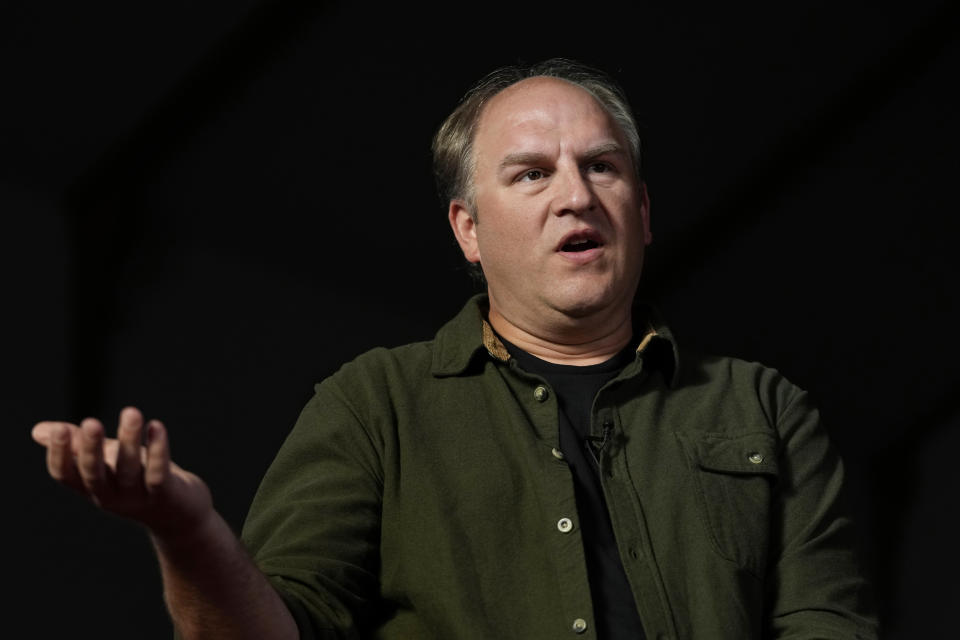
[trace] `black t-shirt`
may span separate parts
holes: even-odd
[[[596,451],[603,446],[603,437],[590,438],[590,417],[593,401],[601,387],[618,374],[635,356],[634,349],[629,346],[608,361],[593,365],[581,366],[556,364],[539,359],[501,338],[508,351],[524,371],[542,377],[550,386],[558,399],[559,413],[559,444],[572,472],[598,634],[602,640],[634,640],[645,638],[634,598],[626,576],[616,543],[600,480]]]

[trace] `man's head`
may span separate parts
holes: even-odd
[[[645,245],[649,242],[649,205],[638,171],[638,144],[635,127],[622,125],[624,116],[632,124],[628,111],[610,109],[595,91],[556,75],[530,74],[495,91],[482,89],[484,97],[469,120],[461,108],[451,116],[437,135],[438,164],[458,158],[458,168],[448,168],[449,220],[467,261],[484,266],[492,314],[532,334],[548,325],[559,331],[576,330],[596,321],[622,323],[629,318],[629,307],[639,279]],[[460,136],[458,145],[448,141]]]
[[[473,145],[479,119],[488,102],[503,90],[526,79],[540,76],[559,78],[578,86],[592,95],[612,117],[626,137],[638,182],[642,181],[641,166],[641,144],[638,129],[630,106],[622,89],[617,82],[604,72],[575,61],[559,58],[555,58],[527,66],[507,66],[493,71],[469,89],[456,108],[446,119],[436,133],[432,144],[434,173],[440,198],[445,206],[452,200],[459,200],[467,204],[472,213],[476,216],[473,187],[475,161]]]

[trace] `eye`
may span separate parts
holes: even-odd
[[[603,162],[598,162],[591,164],[588,168],[591,172],[598,173],[605,173],[613,171],[613,167],[609,163]]]
[[[527,182],[541,180],[544,176],[544,172],[540,170],[535,169],[531,169],[526,171],[518,177],[518,181],[523,181]]]

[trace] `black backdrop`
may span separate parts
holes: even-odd
[[[429,137],[472,80],[497,65],[561,55],[605,67],[621,80],[637,109],[643,132],[654,236],[643,285],[685,345],[772,364],[814,395],[846,464],[888,638],[952,638],[951,609],[959,601],[957,483],[952,456],[960,444],[957,377],[956,194],[958,127],[958,4],[949,0],[920,0],[894,8],[813,0],[784,7],[634,3],[394,6],[220,0],[202,3],[7,2],[0,13],[0,199],[4,314],[2,422],[10,504],[5,517],[9,624],[32,625],[23,637],[169,638],[158,575],[147,539],[135,526],[97,511],[46,477],[42,451],[27,436],[35,421],[100,416],[112,423],[121,406],[135,404],[170,427],[176,461],[207,479],[223,516],[238,529],[258,481],[316,382],[364,349],[429,338],[474,289],[465,273],[430,178]]]

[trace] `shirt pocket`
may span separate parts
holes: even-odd
[[[724,558],[760,578],[765,574],[773,512],[772,497],[779,475],[776,451],[776,438],[770,432],[752,432],[743,434],[676,433],[688,459],[699,512],[704,528],[716,552]]]

